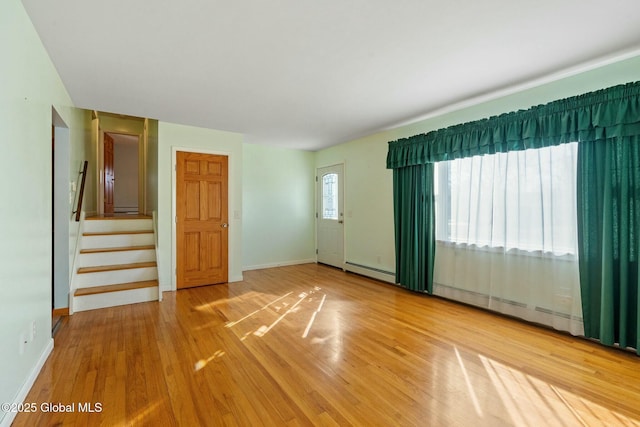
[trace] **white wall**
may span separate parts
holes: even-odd
[[[408,125],[375,134],[319,151],[316,158],[316,167],[345,162],[346,197],[345,202],[345,230],[346,236],[345,255],[348,262],[356,262],[367,266],[395,272],[393,217],[392,171],[386,169],[386,156],[388,149],[388,142],[456,124],[479,119],[573,96],[619,84],[640,80],[640,57],[635,57],[558,80],[465,108],[452,106],[451,111]]]
[[[315,228],[314,205],[315,183],[314,176],[315,154],[312,152],[243,144],[243,252],[242,257],[244,270],[315,261],[314,226]]]
[[[184,151],[196,151],[229,155],[229,277],[230,282],[242,280],[242,178],[243,158],[242,135],[235,133],[161,122],[158,123],[158,257],[159,263],[158,268],[160,288],[163,292],[175,288],[174,261],[175,260],[174,223],[173,205],[175,196],[173,185],[175,160],[174,153],[176,149]]]
[[[80,157],[87,148],[84,139],[83,113],[72,108],[72,103],[61,81],[19,0],[4,0],[1,7],[0,20],[0,49],[3,57],[0,69],[0,141],[2,154],[0,158],[0,196],[4,204],[0,212],[0,332],[0,402],[14,402],[23,399],[52,347],[51,326],[52,197],[51,192],[52,176],[51,131],[53,106],[69,129],[71,151],[78,150]],[[0,411],[0,424],[7,424],[12,416]],[[27,339],[22,355],[19,350],[19,342],[22,335]],[[36,337],[31,337],[32,321],[36,326]],[[71,161],[71,170],[76,166],[74,156]]]

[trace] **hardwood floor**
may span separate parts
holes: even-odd
[[[38,404],[37,413],[17,415],[14,426],[76,425],[233,426],[283,425],[432,426],[561,426],[640,425],[640,358],[632,354],[444,300],[411,293],[398,288],[324,266],[309,264],[245,272],[245,282],[196,288],[164,294],[164,300],[73,314],[56,336],[54,350],[25,401]],[[72,405],[73,412],[42,412],[48,402]],[[81,404],[89,404],[100,412],[80,412]]]

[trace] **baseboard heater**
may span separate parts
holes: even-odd
[[[477,306],[487,308],[485,305],[479,304],[464,298],[457,298],[452,296],[453,293],[458,293],[458,295],[466,294],[482,298],[487,302],[491,300],[521,308],[527,308],[530,306],[526,303],[494,296],[490,296],[486,294],[470,290],[458,288],[434,282],[437,287],[450,289],[448,296],[437,292],[435,294],[451,300],[458,301]],[[582,322],[582,317],[572,315],[567,313],[548,309],[537,305],[532,309],[538,312],[557,317]]]
[[[345,270],[389,283],[395,284],[395,273],[380,269],[368,266],[347,261],[345,264]]]
[[[566,313],[548,309],[542,307],[536,306],[535,309],[536,311],[540,312],[554,316],[576,321],[583,322],[583,318],[580,316],[574,316]]]

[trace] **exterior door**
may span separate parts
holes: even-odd
[[[344,222],[343,207],[344,203],[343,164],[322,168],[317,169],[317,192],[318,196],[317,205],[317,262],[327,264],[344,269]]]
[[[104,214],[114,214],[114,181],[115,180],[114,173],[114,141],[112,137],[106,133],[104,135]]]
[[[180,289],[204,285],[224,283],[228,281],[228,156],[186,152],[176,152],[176,179],[177,281],[177,288]]]

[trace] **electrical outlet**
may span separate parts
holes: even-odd
[[[37,333],[36,320],[33,320],[31,326],[31,341],[34,341],[37,335]]]

